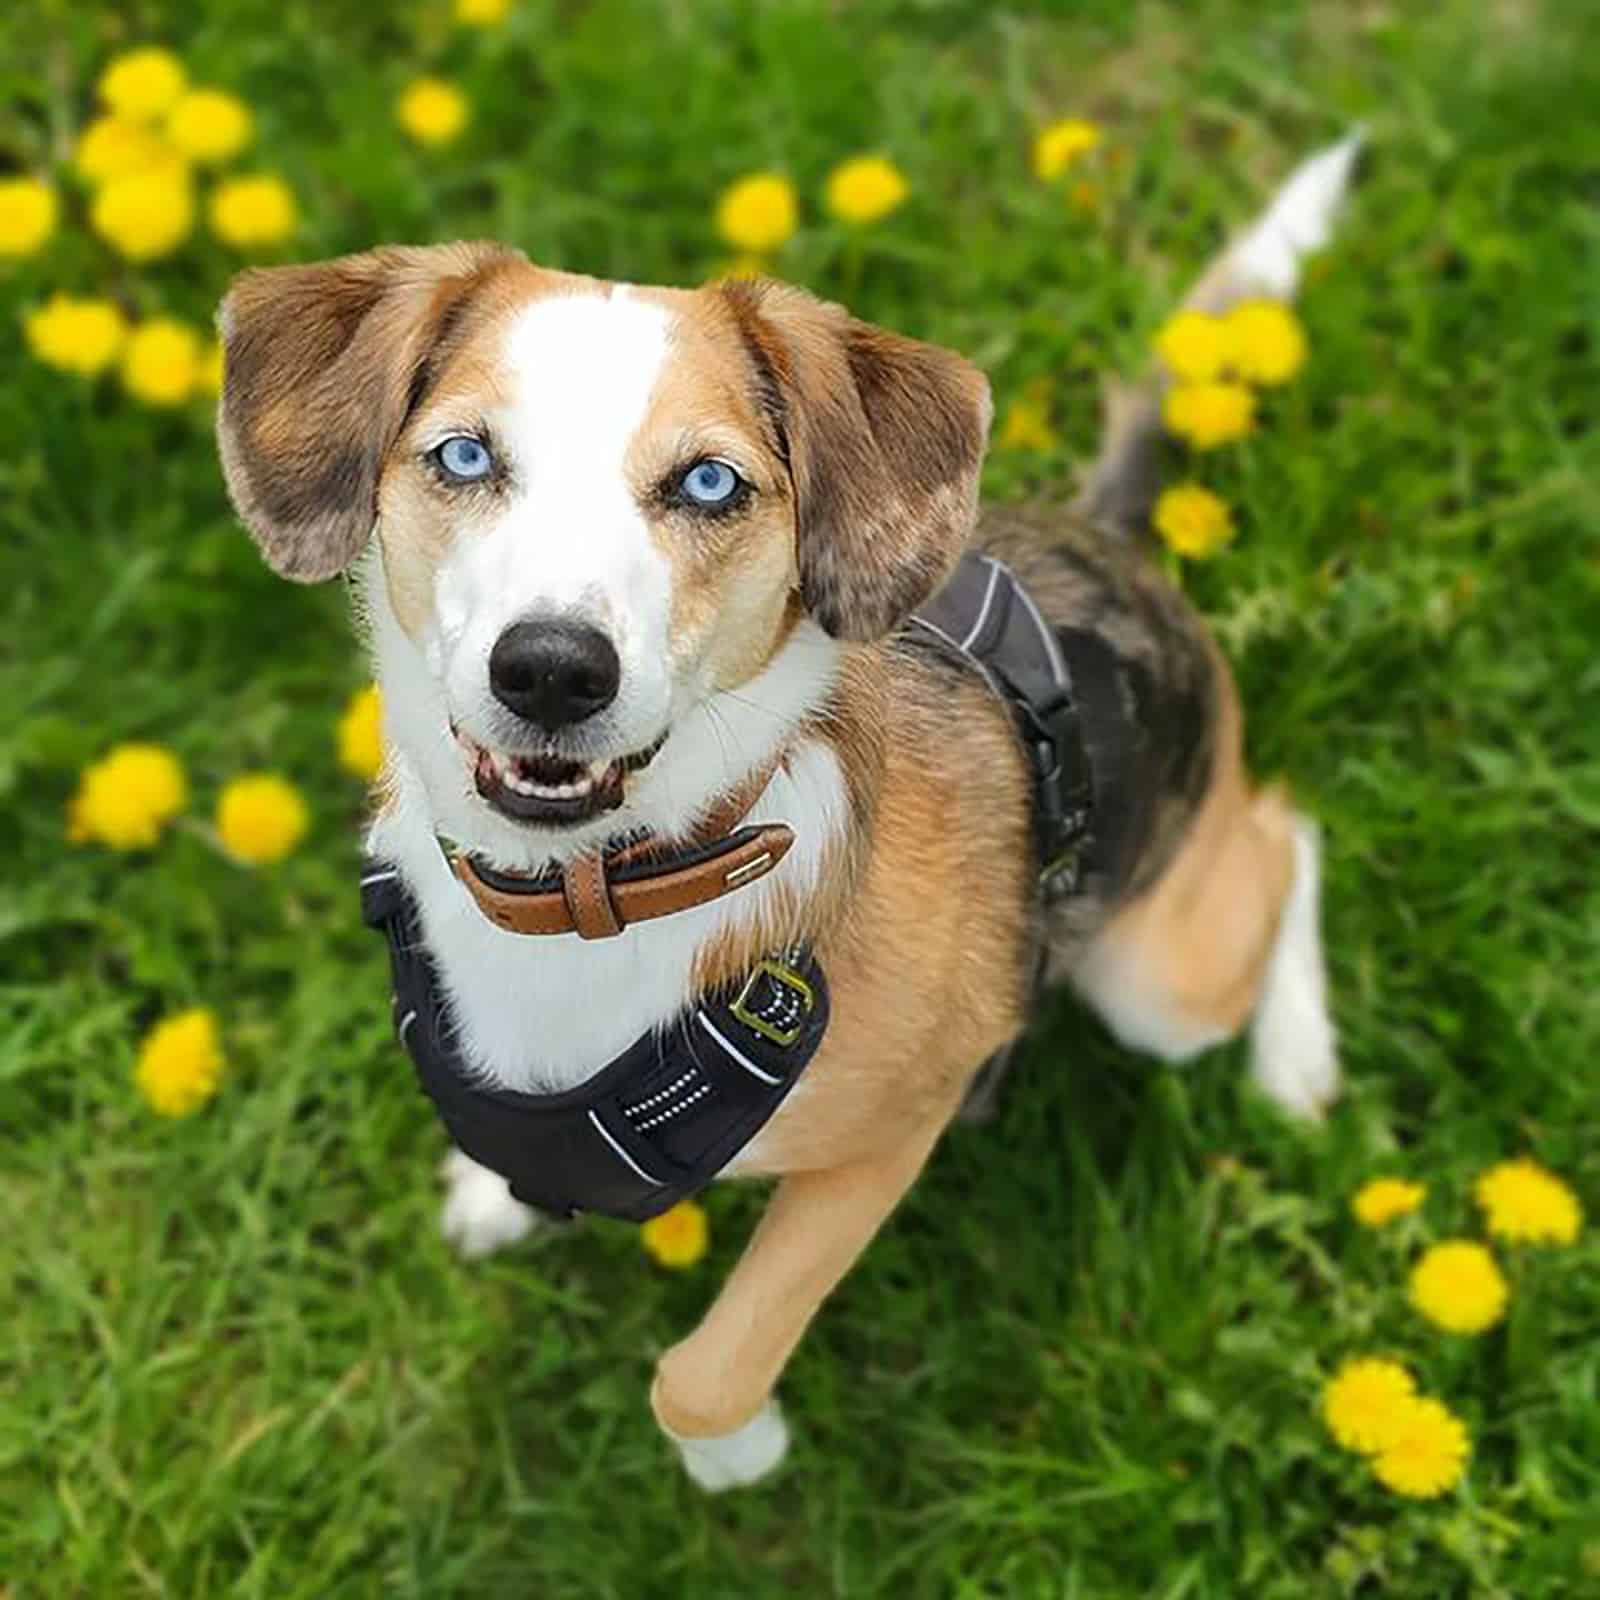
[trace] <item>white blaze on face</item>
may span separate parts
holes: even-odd
[[[669,311],[618,286],[609,295],[578,293],[539,298],[511,319],[500,355],[508,400],[489,409],[486,419],[510,477],[510,493],[485,526],[460,538],[437,572],[437,637],[429,643],[435,671],[443,678],[453,717],[471,733],[485,734],[495,715],[486,666],[496,639],[512,622],[556,616],[591,623],[609,636],[622,663],[621,689],[611,708],[595,718],[594,737],[617,756],[645,746],[663,730],[670,707],[669,643],[672,579],[668,558],[654,542],[624,471],[624,457],[644,418],[667,354],[672,320]]]

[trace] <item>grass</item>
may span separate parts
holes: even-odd
[[[1188,579],[1240,671],[1259,766],[1288,776],[1328,829],[1328,932],[1350,1090],[1324,1132],[1290,1128],[1244,1088],[1235,1050],[1177,1076],[1126,1055],[1069,1005],[1051,1013],[995,1129],[954,1133],[914,1195],[819,1319],[783,1384],[798,1445],[771,1487],[711,1501],[680,1477],[644,1406],[652,1358],[695,1319],[759,1210],[753,1191],[713,1192],[713,1258],[687,1276],[652,1269],[630,1228],[600,1223],[468,1268],[439,1241],[432,1171],[443,1142],[388,1035],[381,949],[358,925],[353,884],[360,796],[332,763],[332,720],[363,674],[338,590],[294,591],[262,570],[227,509],[203,415],[160,415],[30,364],[16,335],[16,309],[57,284],[205,319],[233,260],[203,239],[160,268],[118,269],[77,223],[0,284],[0,828],[6,841],[0,950],[0,1595],[42,1597],[853,1596],[1207,1600],[1321,1596],[1558,1600],[1600,1593],[1600,1244],[1516,1260],[1509,1325],[1471,1342],[1431,1333],[1403,1306],[1402,1277],[1419,1239],[1475,1231],[1469,1181],[1491,1159],[1531,1150],[1600,1210],[1600,984],[1597,454],[1600,76],[1581,3],[1075,5],[1003,12],[977,0],[859,0],[859,4],[525,0],[503,31],[451,34],[441,5],[40,3],[0,19],[0,166],[62,156],[102,64],[125,43],[160,38],[257,109],[261,159],[298,189],[303,257],[391,240],[498,234],[550,262],[624,277],[694,282],[720,259],[709,213],[726,181],[774,165],[800,182],[808,221],[777,270],[983,362],[1003,404],[1045,375],[1063,449],[992,461],[993,497],[1060,496],[1094,435],[1096,373],[1135,365],[1182,282],[1300,154],[1366,118],[1375,169],[1304,302],[1314,358],[1255,442],[1202,469],[1240,508],[1238,546]],[[1397,1502],[1333,1448],[1314,1416],[1318,1382],[1347,1352],[1395,1351],[1470,1421],[1477,1451],[1466,1488],[1435,1505]],[[171,743],[191,769],[197,816],[148,857],[65,848],[61,814],[80,764],[127,737]],[[153,1018],[190,1002],[221,1013],[232,1070],[220,1099],[188,1122],[156,1121],[130,1089],[133,1043]],[[283,867],[254,875],[222,861],[199,820],[229,774],[265,765],[304,784],[317,817],[313,841]],[[1027,173],[1030,130],[1065,113],[1100,119],[1114,150],[1092,212],[1073,211]],[[908,172],[912,202],[860,240],[817,219],[821,178],[845,154],[883,148]],[[476,108],[463,144],[425,157],[394,135],[392,96],[425,63],[460,79]],[[1430,1182],[1422,1221],[1395,1239],[1356,1228],[1347,1197],[1380,1170]]]

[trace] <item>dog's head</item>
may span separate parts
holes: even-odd
[[[678,829],[723,785],[755,765],[825,690],[839,643],[885,636],[943,579],[970,533],[990,408],[985,379],[960,357],[853,320],[842,309],[776,283],[731,282],[694,291],[638,288],[544,270],[493,244],[383,250],[316,265],[244,273],[221,308],[226,377],[218,431],[230,493],[268,560],[285,577],[317,582],[353,566],[376,534],[366,569],[391,735],[423,781],[440,827],[508,864],[549,856],[632,826]]]

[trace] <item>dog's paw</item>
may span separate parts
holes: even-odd
[[[442,1235],[464,1259],[478,1259],[527,1237],[538,1225],[537,1212],[513,1198],[506,1180],[479,1164],[458,1149],[453,1149],[441,1164],[440,1173],[447,1190],[440,1221]]]
[[[777,1400],[770,1400],[745,1425],[727,1434],[714,1437],[685,1438],[670,1434],[689,1475],[699,1487],[711,1493],[753,1484],[775,1470],[785,1457],[789,1443],[788,1428]]]
[[[1332,1029],[1325,1016],[1308,1009],[1294,1022],[1280,1028],[1257,1028],[1253,1043],[1252,1076],[1258,1087],[1285,1112],[1308,1121],[1320,1121],[1339,1093],[1340,1079]]]

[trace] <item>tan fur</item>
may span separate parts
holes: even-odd
[[[1124,955],[1171,1007],[1175,1017],[1230,1035],[1242,1028],[1253,1012],[1293,872],[1293,813],[1281,788],[1257,789],[1242,765],[1242,721],[1232,680],[1219,656],[1219,727],[1212,781],[1173,858],[1155,884],[1112,917],[1099,937],[1108,949]]]
[[[1022,978],[1029,815],[1025,772],[1014,740],[979,684],[961,684],[951,701],[916,703],[885,693],[880,649],[865,649],[849,664],[831,723],[818,731],[837,751],[848,784],[873,796],[822,877],[824,888],[803,905],[786,905],[787,925],[768,923],[703,951],[698,974],[707,984],[732,977],[781,940],[801,935],[814,942],[833,991],[834,1021],[798,1092],[735,1164],[738,1174],[777,1174],[868,1156],[892,1131],[932,1118],[948,1120],[975,1065],[1022,1027],[1027,997]],[[941,736],[951,717],[960,719],[966,736],[957,744]]]
[[[718,1437],[743,1425],[762,1406],[817,1309],[849,1269],[916,1178],[943,1127],[943,1117],[902,1119],[870,1154],[792,1173],[781,1182],[747,1249],[698,1327],[659,1360],[650,1399],[659,1423],[681,1437]]]
[[[755,486],[756,494],[746,511],[724,519],[706,520],[662,506],[650,518],[651,535],[666,553],[674,570],[671,629],[674,653],[702,660],[709,682],[718,689],[735,687],[759,673],[781,645],[800,614],[793,602],[798,581],[791,486],[775,442],[754,400],[748,368],[719,301],[712,295],[658,290],[649,292],[674,314],[673,350],[624,465],[637,493],[644,498],[665,476],[702,455],[729,460]]]

